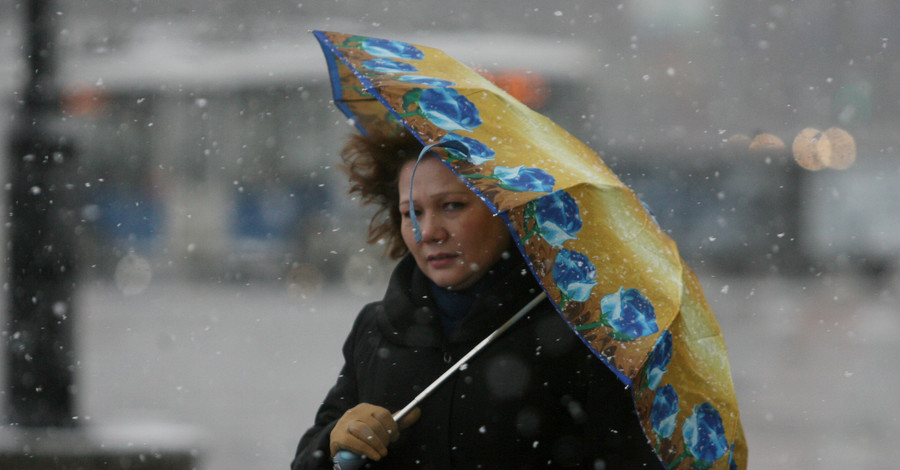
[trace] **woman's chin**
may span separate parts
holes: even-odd
[[[464,276],[458,275],[452,275],[451,273],[443,272],[439,272],[437,273],[428,273],[430,278],[437,286],[447,290],[459,290],[464,289],[471,284],[470,279],[468,279]]]

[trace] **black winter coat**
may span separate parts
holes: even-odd
[[[640,428],[630,396],[619,380],[586,347],[546,300],[474,358],[421,404],[421,418],[388,447],[388,455],[379,462],[369,462],[370,468],[415,469],[513,469],[556,468],[617,469],[662,468]],[[463,355],[539,293],[539,287],[523,263],[498,280],[495,287],[477,299],[470,312],[447,338],[443,333],[438,310],[429,294],[429,282],[409,255],[397,265],[383,300],[367,305],[358,316],[343,349],[345,363],[334,387],[329,391],[315,418],[315,424],[302,437],[291,469],[330,469],[329,435],[336,421],[350,408],[364,401],[398,411]]]

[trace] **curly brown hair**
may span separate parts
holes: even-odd
[[[349,193],[359,195],[363,204],[372,204],[378,207],[369,224],[367,242],[372,243],[386,243],[386,254],[394,260],[404,256],[408,250],[400,235],[401,216],[399,209],[399,200],[398,179],[400,171],[404,164],[417,158],[423,146],[417,139],[404,130],[392,135],[376,134],[367,135],[355,134],[349,138],[341,153],[345,171],[348,175],[350,183]]]

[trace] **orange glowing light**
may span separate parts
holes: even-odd
[[[533,72],[527,71],[499,71],[491,72],[483,70],[478,70],[482,75],[503,90],[524,104],[535,110],[539,109],[545,105],[550,95],[550,86],[541,76]]]

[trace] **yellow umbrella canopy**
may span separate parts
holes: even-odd
[[[503,217],[517,245],[558,311],[589,347],[630,388],[643,429],[666,468],[746,468],[747,452],[723,337],[696,278],[681,259],[675,244],[659,227],[633,192],[627,188],[591,149],[550,120],[524,105],[482,76],[437,49],[397,41],[316,30],[327,61],[336,105],[365,133],[395,131],[404,126],[425,145],[434,145],[435,153],[498,215]]]

